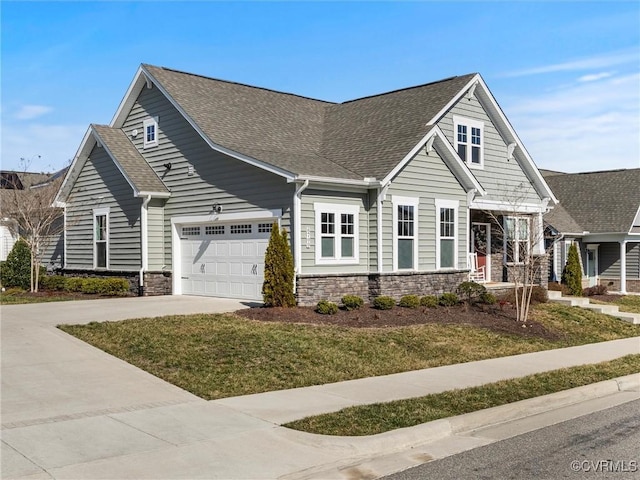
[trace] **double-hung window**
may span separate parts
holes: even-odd
[[[474,120],[458,116],[454,116],[454,146],[460,158],[471,167],[483,168],[484,160],[484,142],[483,138],[484,128],[484,123]]]
[[[143,148],[147,148],[159,145],[158,144],[158,117],[150,118],[143,121]]]
[[[526,263],[531,251],[530,218],[526,217],[518,217],[509,216],[504,217],[505,247],[506,262],[513,264],[521,264]]]
[[[392,200],[393,207],[394,237],[394,270],[412,270],[417,269],[418,245],[418,208],[419,202],[418,198],[401,197],[393,195]]]
[[[94,241],[94,268],[109,268],[109,208],[93,209]]]
[[[458,207],[458,201],[444,200],[435,200],[436,212],[436,269],[453,269],[457,267],[457,257],[458,235],[457,227]]]
[[[317,264],[353,264],[359,262],[358,236],[359,205],[347,205],[314,203],[316,240],[315,257]]]

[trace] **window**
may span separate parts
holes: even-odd
[[[258,232],[261,233],[271,233],[273,224],[271,223],[259,223],[258,226]]]
[[[216,225],[214,226],[205,226],[205,235],[223,235],[225,232],[225,226],[223,225]]]
[[[94,224],[94,268],[108,268],[109,248],[109,227],[108,223],[109,213],[109,208],[101,208],[93,210]]]
[[[506,262],[516,264],[526,263],[531,252],[530,229],[530,219],[527,217],[504,217],[505,243],[505,248]]]
[[[143,125],[143,136],[144,134],[143,143],[143,148],[147,148],[159,145],[158,144],[158,122],[157,117],[144,120]]]
[[[418,198],[412,198],[393,196],[392,200],[394,212],[393,211],[395,255],[394,256],[394,270],[406,270],[417,269],[417,228]]]
[[[457,221],[458,201],[444,200],[435,200],[436,210],[436,269],[453,269],[457,268],[457,246],[458,242],[457,233]]]
[[[457,152],[462,160],[472,167],[483,167],[483,136],[484,124],[481,122],[457,116],[453,116],[455,137],[454,145]]]
[[[200,234],[200,227],[195,226],[193,227],[182,227],[182,235],[185,236],[199,236]]]
[[[242,234],[251,233],[252,231],[252,225],[250,224],[239,224],[235,225],[231,225],[230,228],[230,233],[233,234]]]
[[[358,238],[359,205],[344,205],[315,203],[314,206],[316,222],[316,264],[359,263]]]

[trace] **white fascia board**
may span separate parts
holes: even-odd
[[[310,181],[308,182],[313,183],[315,187],[322,186],[326,186],[333,189],[336,186],[355,188],[359,190],[365,190],[371,188],[376,188],[380,186],[380,182],[374,179],[363,180],[355,179],[343,179],[331,177],[310,176],[300,175],[288,181],[288,183]]]
[[[495,200],[479,199],[471,202],[470,208],[479,210],[496,211],[508,213],[545,213],[545,208],[542,204],[530,203],[520,203],[515,205],[508,202],[504,202]]]
[[[68,191],[72,188],[79,173],[87,159],[90,152],[96,144],[95,138],[92,134],[92,126],[90,125],[87,130],[79,147],[68,170],[57,194],[54,200],[54,203],[65,203],[68,197]]]
[[[111,128],[122,128],[125,120],[139,95],[147,81],[143,67],[140,65],[134,77],[118,107],[116,112],[109,125]]]
[[[434,125],[465,95],[468,90],[474,86],[481,78],[479,74],[476,74],[437,114],[432,118],[428,121],[426,125]]]
[[[133,196],[140,197],[145,197],[150,196],[154,198],[170,198],[172,193],[168,192],[157,192],[143,191],[139,191]]]
[[[152,82],[188,122],[211,148],[224,154],[287,179],[294,179],[295,175],[288,171],[265,163],[243,154],[214,143],[202,130],[196,122],[186,113],[182,107],[154,77],[142,65],[139,70],[145,75],[145,84],[147,80]],[[136,91],[130,87],[128,94],[132,94]],[[128,104],[126,96],[121,106]],[[123,119],[119,119],[114,125],[123,122]]]
[[[628,234],[633,235],[637,235],[637,234],[632,232],[633,228],[638,226],[639,224],[640,226],[640,207],[639,207],[628,231]]]

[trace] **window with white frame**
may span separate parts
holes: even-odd
[[[526,217],[504,216],[504,225],[505,241],[504,245],[506,258],[507,263],[520,264],[526,263],[531,251],[530,218]]]
[[[347,205],[314,203],[316,240],[315,257],[317,264],[329,264],[348,263],[353,264],[359,262],[358,236],[359,205]]]
[[[479,121],[457,116],[454,116],[454,146],[459,155],[462,160],[472,167],[482,167],[484,163],[484,142],[483,138],[484,128],[484,123]]]
[[[392,196],[393,209],[394,235],[394,270],[410,270],[417,269],[418,234],[418,210],[419,200],[415,198]]]
[[[101,208],[99,209],[94,209],[93,213],[94,235],[94,268],[109,268],[109,208]]]
[[[458,231],[457,227],[458,207],[458,201],[444,200],[435,200],[436,212],[436,269],[453,269],[457,267],[457,261]]]
[[[158,121],[157,116],[153,118],[149,118],[143,121],[143,147],[147,148],[159,145],[158,144]]]

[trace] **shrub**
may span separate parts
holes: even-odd
[[[482,285],[476,282],[468,281],[460,283],[457,289],[457,294],[464,298],[467,304],[471,304],[473,299],[480,297],[484,293],[486,292],[486,288]]]
[[[416,295],[405,295],[400,299],[399,306],[409,308],[416,308],[420,306],[420,298]]]
[[[278,223],[274,221],[268,246],[265,255],[265,266],[263,287],[262,288],[263,300],[266,306],[273,307],[291,307],[295,306],[296,302],[293,290],[294,276],[294,265],[293,258],[285,229],[280,230]]]
[[[549,282],[548,285],[548,290],[551,291],[558,291],[562,292],[563,295],[567,295],[568,291],[567,286],[557,282]]]
[[[438,300],[437,296],[431,295],[425,295],[427,296],[423,296],[420,300],[420,305],[425,307],[434,308],[438,306]]]
[[[498,301],[495,295],[489,292],[484,291],[481,295],[480,293],[479,299],[480,303],[487,305],[493,305],[497,303]]]
[[[83,283],[84,279],[77,277],[69,277],[65,279],[64,290],[68,292],[83,292]]]
[[[65,289],[65,285],[66,277],[59,275],[51,275],[49,276],[45,275],[40,278],[40,284],[41,288],[51,291],[61,291]]]
[[[569,250],[567,262],[563,270],[562,277],[562,283],[566,285],[570,295],[577,296],[582,296],[582,273],[578,251],[576,244],[574,243],[570,246]]]
[[[396,302],[392,297],[386,296],[378,296],[373,301],[373,307],[380,310],[387,310],[391,309],[395,306]]]
[[[364,301],[361,297],[354,295],[344,295],[341,300],[345,308],[349,311],[353,310],[358,309],[364,305]]]
[[[97,278],[82,278],[81,289],[82,293],[91,294],[97,294],[101,293],[103,279]]]
[[[31,253],[27,243],[21,239],[15,243],[6,260],[2,265],[0,273],[0,281],[4,287],[18,287],[25,290],[31,290]]]
[[[335,315],[338,311],[338,307],[336,303],[325,300],[322,300],[317,303],[316,310],[319,313],[325,315]]]
[[[546,289],[540,286],[534,286],[531,293],[531,302],[534,303],[547,303],[548,301],[548,294]]]
[[[458,304],[459,300],[458,296],[454,293],[443,293],[443,294],[439,296],[438,301],[440,305],[445,306],[453,306]]]
[[[601,284],[590,287],[589,287],[583,290],[583,296],[605,295],[607,292],[607,287],[604,285]]]

